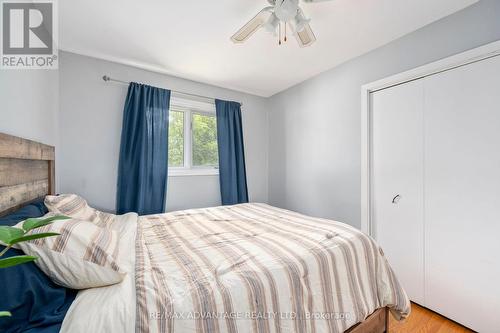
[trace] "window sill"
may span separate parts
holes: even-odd
[[[215,168],[197,168],[189,169],[176,168],[172,169],[168,169],[168,177],[177,177],[198,176],[218,176],[219,174],[219,169]]]

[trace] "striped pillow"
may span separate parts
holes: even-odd
[[[17,244],[21,250],[27,254],[39,257],[34,263],[56,283],[62,286],[74,289],[84,289],[105,286],[121,282],[125,274],[118,265],[116,260],[119,247],[119,236],[115,231],[100,227],[90,222],[76,219],[56,221],[49,225],[31,231],[30,233],[55,232],[61,234],[58,236],[39,239]],[[21,229],[23,221],[15,226]]]
[[[100,226],[105,227],[109,226],[115,219],[115,215],[110,214],[99,211],[89,206],[85,199],[75,194],[63,194],[56,196],[46,196],[44,202],[51,213],[68,216],[77,219],[89,221]]]

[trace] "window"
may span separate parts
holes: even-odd
[[[213,101],[204,100],[197,100],[178,93],[173,93],[170,101],[169,124],[169,154],[168,158],[169,176],[200,175],[213,175],[218,174],[218,161],[217,130],[215,112],[215,106]]]

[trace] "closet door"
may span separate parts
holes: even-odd
[[[426,306],[462,324],[480,332],[499,332],[500,326],[500,220],[500,57],[496,57],[425,78],[425,245],[426,249],[425,266],[426,289],[425,294]]]
[[[423,265],[423,121],[423,82],[419,80],[376,92],[371,95],[372,109],[372,205],[372,233],[384,251],[388,260],[407,293],[412,300],[422,304],[424,296]]]

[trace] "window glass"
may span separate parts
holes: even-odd
[[[192,163],[194,167],[209,166],[214,167],[218,166],[217,130],[216,121],[216,117],[212,115],[198,113],[192,112]]]
[[[184,112],[171,110],[169,113],[169,128],[168,149],[169,153],[168,158],[168,163],[169,167],[184,167]]]

